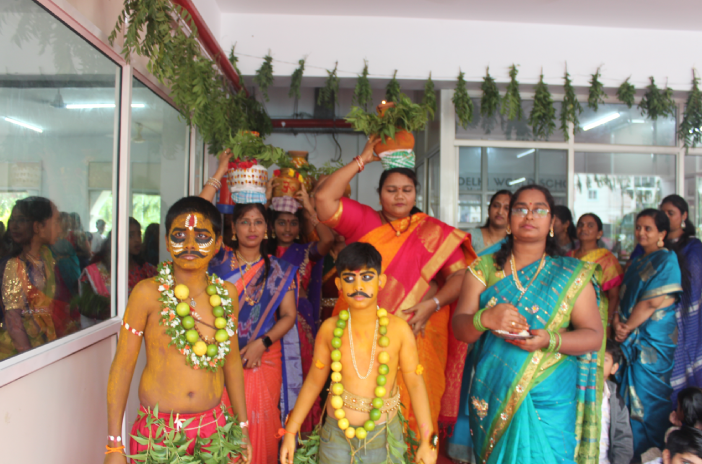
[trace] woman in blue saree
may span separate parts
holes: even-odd
[[[542,186],[530,185],[521,188],[514,194],[510,206],[508,241],[497,254],[481,256],[469,266],[453,322],[454,332],[461,341],[475,344],[472,355],[474,373],[468,394],[467,409],[474,455],[478,463],[597,463],[599,451],[600,405],[602,394],[602,370],[597,368],[598,350],[601,350],[604,331],[593,280],[596,265],[561,256],[552,232],[554,201],[548,190]]]
[[[665,432],[669,426],[670,398],[672,391],[670,381],[676,344],[676,326],[675,309],[682,290],[680,266],[675,252],[664,249],[664,240],[669,230],[669,219],[663,211],[652,209],[646,209],[637,215],[635,235],[644,253],[633,260],[625,274],[621,292],[620,307],[613,324],[616,341],[620,342],[625,359],[617,375],[621,395],[629,408],[634,439],[634,453],[635,459],[652,447],[663,449]]]
[[[209,271],[236,285],[239,299],[238,337],[244,372],[247,409],[253,411],[249,416],[249,434],[257,463],[273,464],[277,462],[278,443],[275,435],[281,425],[281,420],[292,408],[302,383],[300,367],[299,374],[286,371],[285,357],[290,356],[299,358],[299,345],[296,353],[290,353],[283,339],[288,333],[298,333],[293,329],[296,318],[296,289],[294,281],[298,268],[266,254],[264,240],[267,236],[267,224],[265,218],[265,209],[261,203],[237,204],[234,208],[233,217],[236,247],[232,249],[223,248],[211,262]]]
[[[491,197],[488,209],[488,218],[484,226],[467,230],[471,235],[471,245],[479,257],[496,253],[507,240],[507,229],[509,213],[509,206],[512,196],[512,192],[508,190],[499,190]],[[469,418],[467,406],[468,394],[472,372],[471,350],[466,355],[466,363],[463,371],[461,387],[460,404],[456,422],[453,428],[453,432],[448,439],[447,453],[453,460],[474,464],[475,462],[471,447]]]

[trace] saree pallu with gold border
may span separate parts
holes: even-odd
[[[601,267],[595,274],[595,278],[600,286],[601,293],[600,296],[600,305],[601,313],[607,318],[610,310],[614,310],[614,308],[609,308],[609,301],[606,292],[610,289],[622,285],[624,273],[616,257],[610,251],[605,248],[598,248],[579,258],[580,260],[597,264]],[[576,250],[571,250],[566,255],[570,257],[575,257]],[[604,319],[605,326],[606,328],[608,319]],[[605,339],[602,343],[607,343]]]
[[[387,283],[379,292],[378,305],[392,313],[408,309],[421,302],[430,287],[430,282],[435,279],[441,285],[445,277],[465,267],[475,259],[475,253],[470,244],[470,235],[423,213],[417,213],[399,220],[383,224],[377,211],[353,200],[342,198],[338,211],[325,224],[333,228],[345,238],[348,244],[358,241],[372,244],[381,254],[383,271],[387,276]],[[425,327],[425,336],[416,337],[420,363],[424,366],[424,379],[428,392],[434,430],[439,431],[439,422],[447,424],[455,423],[458,413],[461,381],[467,348],[467,344],[459,342],[452,336],[450,320],[455,304],[445,307],[431,316]],[[411,428],[418,434],[418,427],[412,410],[409,395],[401,375],[398,375],[402,403]],[[341,296],[334,309],[334,315],[348,306]]]
[[[675,311],[678,301],[666,307],[659,308],[642,324],[633,330],[621,346],[625,358],[616,376],[620,386],[620,393],[630,411],[635,458],[652,447],[663,449],[665,433],[670,424],[668,418],[670,411],[670,397],[673,390],[670,383],[677,337],[677,331]],[[621,292],[619,316],[622,323],[629,319],[636,304],[642,301],[664,295],[669,295],[678,299],[682,291],[680,267],[675,252],[662,249],[645,256],[640,256],[633,261],[625,274]]]
[[[471,357],[475,373],[470,388],[467,405],[473,449],[478,463],[563,463],[594,464],[598,463],[603,374],[597,362],[602,353],[595,352],[578,357],[540,351],[530,353],[508,343],[491,332],[485,332],[474,346]],[[582,291],[593,278],[597,265],[565,257],[547,257],[543,270],[536,276],[539,263],[535,262],[519,271],[520,279],[525,284],[535,278],[522,297],[512,276],[505,277],[503,271],[497,269],[490,255],[477,259],[469,269],[487,287],[480,297],[481,308],[488,308],[500,303],[509,303],[517,307],[532,329],[558,330],[569,326],[572,309]]]

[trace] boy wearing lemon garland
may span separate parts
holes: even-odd
[[[225,382],[234,414],[243,430],[243,461],[252,462],[244,389],[243,373],[236,332],[238,309],[235,286],[207,273],[208,264],[222,244],[220,212],[209,202],[197,197],[185,197],[170,208],[166,217],[166,244],[174,262],[160,264],[158,277],[140,282],[130,296],[108,382],[108,433],[105,463],[127,463],[123,450],[126,437],[121,436],[123,417],[132,378],[143,338],[146,346],[147,363],[140,381],[139,396],[143,413],[132,429],[131,454],[142,452],[147,448],[132,437],[155,435],[156,431],[146,426],[146,419],[157,407],[168,414],[159,414],[167,426],[171,420],[174,428],[185,433],[190,442],[188,454],[207,452],[207,438],[227,424],[227,418],[220,405]]]
[[[435,464],[437,457],[437,441],[432,426],[429,403],[413,332],[405,321],[377,307],[378,289],[386,284],[386,276],[381,272],[382,257],[372,245],[358,242],[345,248],[338,256],[336,285],[348,303],[350,309],[328,319],[323,323],[316,338],[313,367],[303,385],[294,410],[290,414],[286,425],[280,456],[280,464],[292,464],[300,426],[331,373],[332,380],[324,425],[320,431],[319,464],[354,461],[354,454],[360,451],[363,462],[403,462],[390,448],[387,433],[403,446],[399,454],[405,454],[402,425],[398,416],[399,394],[397,383],[398,370],[403,375],[420,428],[421,440],[415,456],[416,463]]]

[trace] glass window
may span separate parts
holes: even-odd
[[[702,156],[691,156],[685,155],[685,176],[684,197],[689,206],[689,216],[698,231],[702,230],[702,218],[699,212],[702,199]]]
[[[624,104],[601,104],[596,112],[584,104],[582,113],[579,118],[581,130],[575,134],[575,142],[613,144],[638,145],[671,146],[676,144],[676,117],[660,118],[654,121],[642,116],[640,111],[636,106],[629,108]]]
[[[499,113],[499,108],[492,118],[482,118],[480,114],[480,99],[472,99],[474,105],[473,120],[465,130],[460,124],[456,123],[456,139],[504,140],[509,140],[532,141],[533,137],[530,126],[526,123],[533,106],[533,100],[522,100],[522,107],[524,118],[517,121],[510,121],[504,116]],[[564,138],[562,133],[558,127],[558,119],[556,122],[557,127],[547,141],[558,142],[563,142]],[[555,102],[554,106],[556,110],[556,118],[560,114],[561,102]]]
[[[440,157],[438,153],[429,159],[429,167],[428,175],[429,181],[429,201],[427,214],[436,218],[440,218]]]
[[[622,260],[626,260],[634,246],[634,229],[636,213],[645,208],[657,208],[662,198],[675,192],[675,155],[614,153],[591,153],[575,152],[574,203],[574,218],[588,212],[596,213],[602,220],[604,227],[604,242]]]
[[[423,211],[426,209],[424,199],[425,177],[425,163],[421,163],[420,165],[416,167],[416,173],[418,181],[418,186],[416,194],[416,203],[417,207]]]
[[[160,230],[160,224],[165,224],[165,216],[168,209],[173,203],[187,194],[188,180],[189,127],[179,116],[179,112],[135,78],[133,82],[133,101],[135,105],[132,115],[131,164],[131,199],[129,258],[129,291],[133,288],[138,282],[155,274],[158,263],[168,258],[164,240],[165,231]]]
[[[112,317],[113,266],[111,262],[112,196],[114,190],[112,168],[118,147],[120,68],[64,24],[32,1],[2,2],[0,9],[0,52],[5,67],[0,88],[0,246],[0,274],[2,278],[0,305],[0,360],[45,344]]]

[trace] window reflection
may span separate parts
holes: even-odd
[[[642,116],[640,110],[636,107],[629,108],[624,104],[601,104],[596,112],[585,105],[582,113],[579,118],[580,122],[580,131],[575,134],[575,142],[593,143],[643,145],[674,146],[676,142],[676,120],[674,115],[666,118],[659,118],[655,121]]]
[[[100,251],[109,241],[103,237],[112,230],[112,166],[118,139],[120,68],[60,21],[33,2],[24,0],[0,4],[0,53],[6,68],[0,80],[0,230],[7,226],[0,240],[0,361],[70,334],[113,315],[110,309],[110,285],[101,293],[106,302],[101,305],[82,290],[84,272],[99,259]]]

